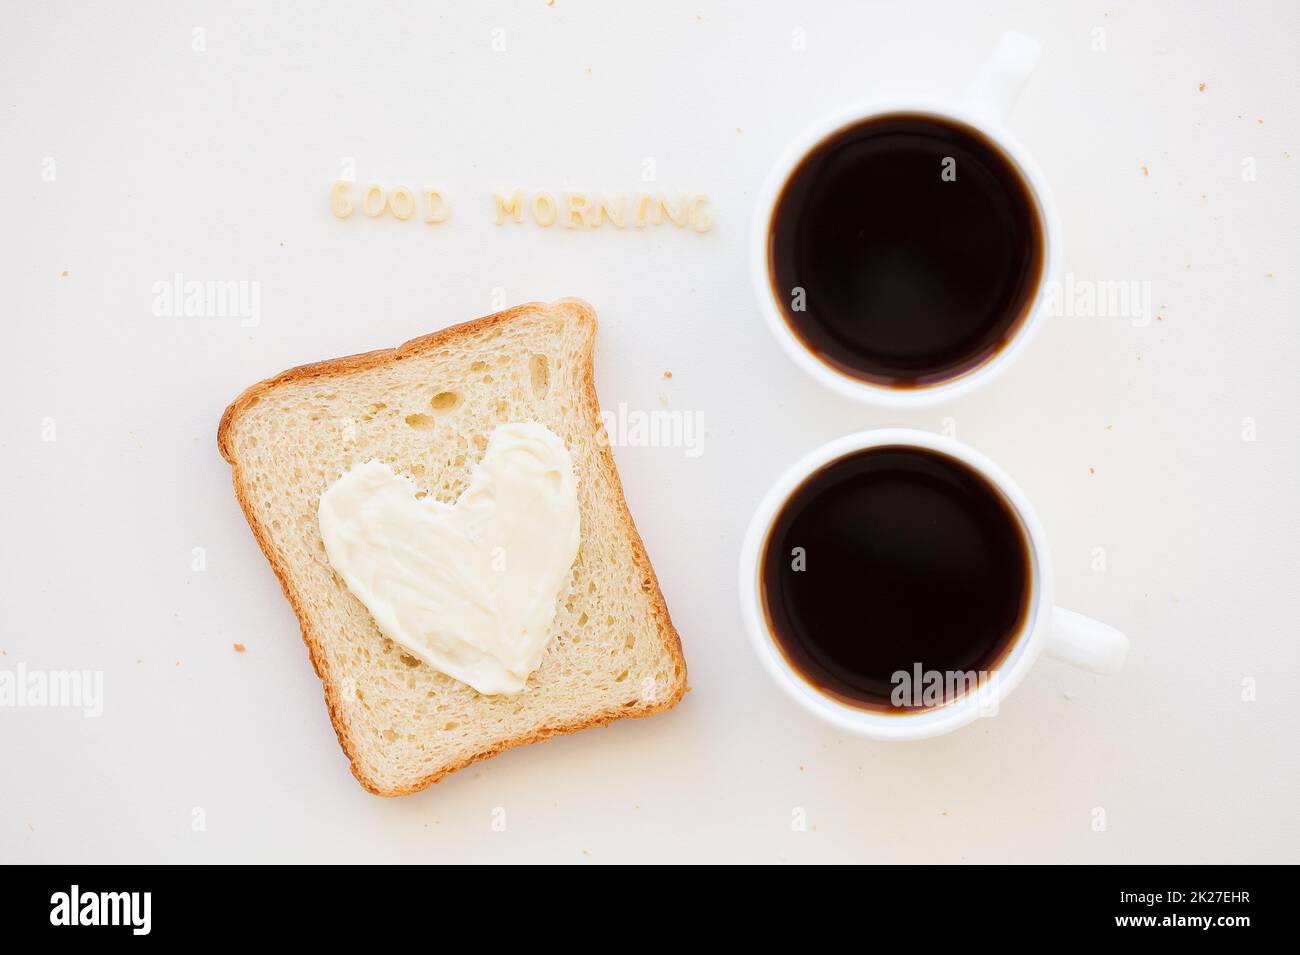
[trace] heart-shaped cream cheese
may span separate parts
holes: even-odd
[[[514,694],[524,689],[528,676],[539,666],[549,637],[559,594],[567,582],[581,541],[577,489],[571,458],[562,440],[540,422],[497,425],[467,487],[454,504],[418,498],[415,484],[375,459],[351,468],[321,495],[317,516],[328,559],[349,589],[368,609],[382,633],[431,666],[485,694]]]

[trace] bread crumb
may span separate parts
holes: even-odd
[[[1142,165],[1141,168],[1144,177],[1149,177],[1149,169],[1147,165]]]
[[[236,653],[245,653],[246,649],[245,645],[241,643],[234,643],[233,647]]]
[[[1198,88],[1199,92],[1206,92],[1206,83],[1200,83]]]
[[[68,270],[65,270],[61,272],[61,277],[65,278],[70,276],[68,275],[70,274]]]

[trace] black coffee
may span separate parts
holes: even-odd
[[[917,675],[938,672],[948,688],[950,675],[994,673],[1026,621],[1032,573],[1028,545],[1021,524],[1002,495],[979,474],[946,455],[910,447],[892,446],[870,449],[841,458],[810,476],[790,497],[768,533],[760,569],[765,616],[779,649],[798,673],[824,693],[860,708],[898,712],[933,706],[933,701],[897,697],[898,673],[906,672],[914,689]]]
[[[984,363],[1012,338],[1026,318],[1043,272],[1044,242],[1036,201],[1020,172],[997,146],[971,127],[924,115],[894,114],[867,120],[839,131],[815,147],[788,178],[774,210],[769,238],[769,276],[789,327],[808,349],[836,370],[865,381],[904,389],[954,378]]]

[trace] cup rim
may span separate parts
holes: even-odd
[[[742,614],[752,647],[771,678],[795,702],[830,725],[863,737],[881,740],[921,739],[949,732],[976,720],[987,705],[1001,701],[1017,686],[1042,651],[1052,610],[1052,572],[1043,529],[1028,499],[1006,473],[983,454],[953,438],[915,429],[888,428],[860,431],[828,441],[799,458],[772,484],[753,513],[742,546],[739,565],[739,591]],[[815,471],[838,459],[866,449],[895,445],[913,447],[944,454],[972,468],[1000,492],[1019,520],[1029,546],[1031,570],[1030,605],[1019,635],[997,671],[991,698],[972,693],[943,706],[921,712],[889,713],[859,709],[820,692],[794,671],[769,632],[762,602],[761,576],[763,552],[769,530],[792,493]]]
[[[789,358],[809,375],[838,394],[871,405],[904,409],[928,407],[955,399],[996,379],[1019,357],[1041,327],[1049,286],[1059,275],[1062,256],[1061,231],[1056,206],[1047,182],[1036,162],[1001,123],[968,107],[963,102],[923,97],[882,97],[832,112],[792,141],[774,165],[757,197],[750,235],[750,267],[752,287],[769,329]],[[798,163],[823,140],[858,122],[895,113],[917,113],[954,121],[976,129],[1001,149],[1020,173],[1035,202],[1043,235],[1044,252],[1041,279],[1020,326],[1004,347],[977,366],[942,382],[902,389],[858,379],[840,371],[813,353],[791,330],[774,296],[769,276],[768,255],[770,224],[781,192]]]

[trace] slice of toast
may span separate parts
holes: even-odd
[[[626,717],[654,714],[677,704],[685,691],[686,665],[662,593],[626,504],[600,416],[591,366],[597,317],[587,303],[568,298],[550,305],[535,302],[437,332],[392,348],[296,368],[250,387],[226,409],[218,429],[218,449],[231,466],[235,494],[300,623],[338,738],[362,787],[381,796],[416,792],[457,769],[506,749]],[[326,556],[316,514],[321,493],[354,464],[377,458],[437,499],[453,502],[467,484],[496,424],[541,421],[567,444],[577,481],[582,540],[567,587],[561,591],[544,659],[519,695],[485,696],[424,664],[382,635],[366,608],[334,572]]]

